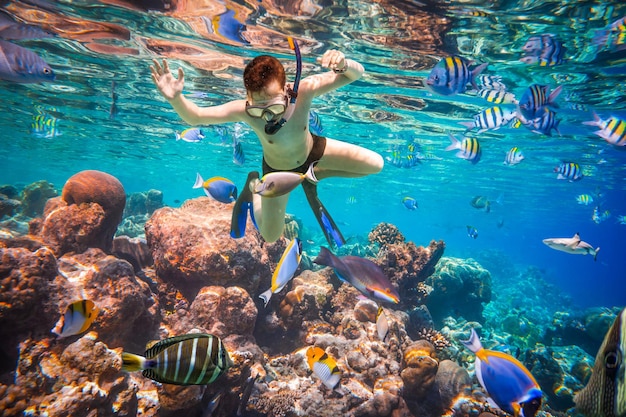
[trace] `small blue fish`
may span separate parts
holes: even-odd
[[[408,197],[404,197],[402,201],[405,207],[410,210],[416,210],[418,207],[418,203],[414,198],[410,197],[406,196]]]
[[[474,239],[476,239],[478,236],[478,232],[476,228],[472,226],[468,225],[467,226],[467,232],[468,236]]]
[[[235,142],[233,146],[233,162],[237,165],[242,166],[245,162],[245,156],[242,142],[238,140],[235,140]]]
[[[512,356],[502,352],[484,349],[476,332],[473,328],[469,340],[461,342],[476,355],[475,368],[476,377],[493,402],[504,411],[515,416],[534,416],[541,403],[542,393],[538,383],[527,368],[520,362]]]
[[[176,141],[183,140],[183,141],[193,143],[202,141],[205,137],[205,136],[202,130],[198,128],[189,128],[184,130],[180,133],[176,132]]]
[[[289,242],[282,255],[273,274],[270,288],[258,296],[264,301],[266,307],[273,293],[277,293],[281,291],[293,277],[301,261],[302,247],[302,242],[297,237]]]
[[[50,82],[55,80],[55,74],[51,67],[40,57],[35,53],[27,49],[4,40],[0,40],[0,79],[18,83],[31,83]]]
[[[463,58],[456,56],[450,56],[442,59],[437,63],[430,73],[426,81],[427,86],[435,92],[442,95],[451,95],[465,93],[467,85],[471,83],[474,89],[478,90],[475,79],[487,66],[487,63],[480,64],[472,70],[469,69],[470,62]]]
[[[618,223],[622,225],[626,225],[626,215],[619,215],[615,217],[617,222]]]
[[[544,85],[532,84],[527,88],[519,102],[519,111],[526,120],[530,121],[542,116],[544,108],[550,106],[557,106],[554,102],[555,100],[561,92],[563,86],[559,86],[548,95],[548,87]]]
[[[400,298],[398,293],[380,267],[371,260],[355,256],[346,256],[338,257],[324,247],[320,247],[320,253],[314,261],[317,264],[332,267],[340,280],[349,283],[366,296],[376,301],[380,301],[398,303]]]
[[[603,212],[599,211],[601,210],[600,206],[595,206],[592,215],[592,220],[594,223],[599,224],[605,221],[610,218],[611,215],[609,210],[604,210]]]
[[[479,163],[482,153],[479,141],[475,138],[464,137],[462,141],[457,140],[452,134],[449,134],[449,138],[452,143],[445,149],[448,151],[457,149],[460,151],[456,153],[457,158],[465,159],[469,161],[473,164]]]
[[[206,195],[220,202],[227,204],[235,201],[237,197],[237,187],[233,182],[223,177],[213,177],[205,181],[199,173],[197,173],[196,180],[192,188],[203,188]]]
[[[522,152],[518,147],[513,147],[506,153],[504,164],[507,165],[513,165],[517,164],[521,162],[525,159],[525,157]]]
[[[310,110],[309,113],[309,129],[312,134],[319,136],[321,136],[323,132],[323,128],[321,120],[319,116],[319,114],[312,110]]]
[[[566,179],[571,182],[580,180],[584,176],[580,167],[577,163],[571,162],[563,162],[558,166],[554,168],[554,172],[558,174],[557,177],[558,180]]]

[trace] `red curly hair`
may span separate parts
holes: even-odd
[[[276,58],[266,55],[262,55],[256,57],[250,62],[246,66],[243,77],[245,87],[248,93],[258,92],[263,90],[273,81],[277,81],[284,88],[286,81],[286,77],[284,69],[281,63]]]

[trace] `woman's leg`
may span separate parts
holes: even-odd
[[[384,158],[379,154],[366,148],[345,142],[327,138],[325,151],[323,156],[316,166],[315,173],[318,179],[330,177],[359,177],[380,172],[384,165]]]

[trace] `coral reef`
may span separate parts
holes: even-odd
[[[491,274],[474,261],[442,257],[445,243],[433,241],[425,248],[406,241],[395,226],[381,223],[370,234],[371,243],[356,242],[341,250],[370,254],[401,292],[401,304],[382,305],[388,331],[381,335],[377,322],[379,306],[350,285],[337,279],[331,268],[314,268],[306,251],[295,277],[264,306],[258,295],[270,286],[272,273],[289,240],[285,236],[272,244],[265,243],[250,223],[245,238],[235,240],[229,237],[231,206],[203,197],[188,201],[180,208],[157,207],[146,224],[146,240],[123,236],[110,240],[110,252],[103,249],[101,223],[119,210],[120,190],[107,176],[95,175],[109,185],[118,202],[112,210],[107,197],[85,189],[85,179],[94,173],[81,173],[75,186],[68,187],[68,200],[52,197],[45,206],[44,217],[30,221],[30,236],[0,236],[0,334],[4,342],[0,350],[0,407],[3,415],[93,416],[136,415],[148,416],[202,415],[213,405],[212,415],[335,416],[505,416],[487,404],[485,393],[472,380],[475,355],[461,345],[471,328],[483,329],[483,346],[513,354],[528,367],[540,383],[548,402],[538,417],[571,413],[573,394],[585,384],[591,373],[593,357],[579,347],[558,345],[586,339],[589,349],[596,349],[617,310],[591,309],[583,313],[557,312],[550,316],[545,307],[525,311],[517,307],[506,311],[500,303],[483,311],[483,304],[491,302]],[[179,386],[156,383],[140,374],[121,372],[121,351],[143,354],[149,341],[192,332],[211,333],[221,338],[235,365],[216,383],[203,386]],[[101,312],[86,332],[61,339],[50,331],[68,305],[79,299],[92,299]],[[337,363],[341,382],[331,390],[310,368],[305,351],[312,346],[320,348]],[[537,285],[537,270],[522,271],[521,285]],[[147,195],[132,198],[134,207],[146,207]],[[537,319],[550,326],[544,337],[533,323]],[[287,234],[304,231],[294,218]],[[76,202],[77,195],[89,201]]]
[[[434,273],[426,280],[427,285],[432,286],[433,290],[430,294],[426,303],[436,325],[440,325],[446,316],[461,316],[468,320],[484,322],[483,314],[483,303],[488,303],[491,299],[491,274],[472,259],[446,258],[441,258]]]

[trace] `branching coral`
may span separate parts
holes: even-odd
[[[431,328],[424,328],[418,332],[419,338],[426,340],[432,344],[438,352],[446,348],[451,346],[451,342],[443,334],[436,330]]]

